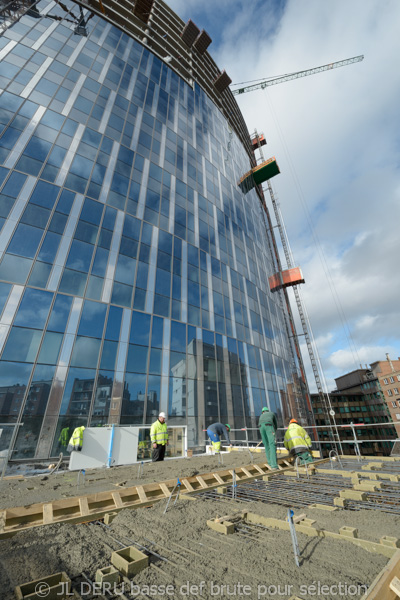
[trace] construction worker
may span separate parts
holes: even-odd
[[[147,445],[146,441],[143,440],[138,442],[138,458],[140,455],[140,458],[145,458],[146,452],[146,445]]]
[[[60,435],[58,441],[59,448],[60,447],[67,447],[69,440],[69,427],[65,427],[61,430]]]
[[[223,424],[218,422],[211,425],[207,428],[207,432],[208,436],[211,441],[214,451],[218,454],[221,450],[221,436],[224,436],[228,444],[232,447],[232,445],[229,437],[230,425],[228,424]]]
[[[267,461],[269,465],[272,469],[278,469],[276,449],[276,441],[277,419],[275,413],[271,412],[268,407],[263,407],[261,416],[260,416],[258,425],[260,429],[261,437],[264,445]]]
[[[157,420],[152,424],[150,432],[150,436],[153,447],[152,458],[152,462],[164,461],[166,447],[168,444],[168,439],[166,419],[166,415],[164,412],[160,412]]]
[[[82,450],[83,440],[83,433],[85,429],[84,425],[79,427],[75,428],[69,442],[67,449],[68,452],[75,451],[80,451]]]
[[[310,438],[306,431],[297,423],[296,419],[291,419],[287,430],[284,437],[284,445],[293,457],[300,457],[303,463],[308,463],[313,461],[311,453],[311,447],[312,443]]]

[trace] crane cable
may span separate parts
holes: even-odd
[[[283,132],[279,124],[273,104],[267,89],[264,90],[266,96],[267,102],[278,132],[279,137],[283,147],[301,204],[305,213],[306,217],[317,252],[320,258],[323,269],[335,304],[337,309],[340,320],[356,367],[361,363],[357,348],[351,333],[345,313],[335,286],[334,280],[330,274],[328,264],[320,241],[313,225],[313,221],[303,192],[286,143]]]

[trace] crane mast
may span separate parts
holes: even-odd
[[[296,72],[278,77],[272,78],[237,89],[231,90],[233,95],[237,95],[252,91],[259,89],[264,89],[267,87],[275,85],[299,78],[305,77],[325,71],[360,62],[364,59],[364,55],[360,55],[358,56],[331,63],[310,69]]]

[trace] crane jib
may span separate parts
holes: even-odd
[[[231,90],[233,95],[237,95],[256,90],[257,89],[265,89],[266,87],[292,80],[298,78],[304,77],[325,71],[355,63],[360,62],[364,59],[364,54],[351,58],[331,63],[310,69],[297,72],[273,78],[244,87],[233,90]]]

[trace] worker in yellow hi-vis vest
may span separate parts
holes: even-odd
[[[157,420],[152,424],[150,432],[150,436],[153,447],[152,458],[152,462],[163,461],[165,455],[166,447],[168,444],[168,439],[166,419],[166,415],[164,412],[160,412]]]
[[[312,442],[306,431],[297,423],[296,419],[291,419],[287,430],[284,437],[284,445],[293,457],[299,457],[303,463],[313,462],[311,451]]]
[[[80,451],[82,450],[83,440],[83,433],[85,429],[84,425],[79,427],[75,428],[71,437],[68,444],[67,451],[71,452],[72,451]]]
[[[69,440],[69,426],[65,427],[61,430],[60,435],[58,441],[59,446],[66,448],[68,444]]]

